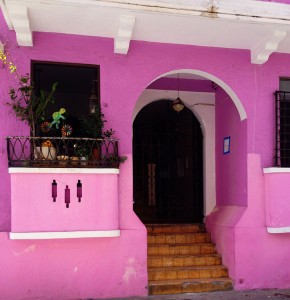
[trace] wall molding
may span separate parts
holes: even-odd
[[[55,239],[88,238],[92,238],[113,237],[119,237],[120,235],[120,230],[108,230],[106,231],[82,231],[60,232],[9,232],[9,238],[12,240],[29,240],[50,239]]]

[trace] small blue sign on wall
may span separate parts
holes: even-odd
[[[230,153],[230,136],[224,138],[223,149],[223,154],[227,154]]]

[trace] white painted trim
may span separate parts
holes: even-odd
[[[8,237],[12,240],[16,240],[47,239],[58,239],[79,238],[92,238],[113,237],[119,237],[120,235],[120,230],[109,230],[105,231],[82,231],[60,232],[10,232]]]
[[[23,168],[19,167],[19,168],[15,167],[11,167],[10,169],[9,167],[9,173],[12,174],[35,174],[33,173],[42,174],[40,173],[47,174],[119,174],[119,169],[113,168]]]
[[[275,167],[272,167],[268,168],[263,168],[263,172],[264,174],[279,173],[290,173],[290,168]]]
[[[267,227],[267,232],[270,233],[278,234],[281,233],[290,233],[290,227],[281,227],[275,228],[271,227]]]
[[[33,6],[44,6],[53,5],[71,7],[69,6],[88,7],[92,8],[94,7],[129,10],[139,12],[148,12],[168,14],[176,14],[192,16],[198,16],[217,17],[221,19],[239,20],[261,23],[268,23],[289,24],[290,15],[289,11],[290,11],[289,5],[280,3],[267,2],[248,0],[214,0],[209,1],[199,0],[128,0],[104,0],[100,1],[92,0],[51,0],[47,1],[31,0],[29,2],[21,0],[15,0],[7,3],[4,2],[6,6],[10,6],[10,2],[14,5]]]
[[[151,81],[148,85],[148,86],[152,83],[158,79],[169,75],[181,73],[185,73],[198,75],[208,79],[214,82],[224,89],[225,91],[229,96],[233,102],[240,116],[240,120],[242,121],[246,119],[247,119],[247,114],[240,100],[234,91],[224,82],[218,78],[214,76],[213,75],[203,71],[187,69],[179,69],[181,70],[176,70],[168,72],[159,76]]]

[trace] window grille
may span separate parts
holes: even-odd
[[[276,120],[276,134],[275,157],[275,165],[278,167],[290,167],[290,92],[278,91],[275,92],[276,104],[275,112],[276,114],[275,118]]]

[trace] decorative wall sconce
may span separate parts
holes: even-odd
[[[53,202],[56,202],[57,194],[57,184],[55,180],[53,180],[52,185],[52,194]]]
[[[70,200],[70,188],[69,190],[68,185],[66,185],[65,192],[65,198],[66,208],[69,208]]]
[[[78,202],[81,202],[82,194],[82,184],[80,180],[78,180],[77,185],[77,194]]]
[[[66,208],[69,208],[70,202],[70,190],[68,186],[69,185],[66,185],[65,192],[65,200]],[[56,202],[57,194],[57,184],[56,180],[53,180],[52,185],[52,194],[53,202]],[[77,194],[78,202],[81,202],[82,194],[82,185],[81,180],[78,180],[77,185]]]

